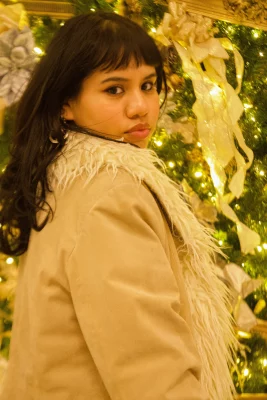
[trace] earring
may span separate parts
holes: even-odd
[[[62,116],[60,116],[61,128],[61,132],[63,135],[64,140],[66,140],[68,137],[69,136],[67,127],[64,127],[65,124],[66,126],[66,119]],[[52,131],[49,135],[49,139],[51,143],[57,144],[59,143],[58,139],[54,139],[52,136]]]
[[[49,136],[50,143],[51,142],[55,144],[58,144],[60,142],[58,140],[53,138],[51,134]]]

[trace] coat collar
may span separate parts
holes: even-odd
[[[166,175],[166,166],[152,149],[141,149],[125,143],[119,143],[77,133],[69,132],[69,138],[63,150],[63,154],[50,166],[50,177],[57,189],[63,191],[79,176],[83,174],[88,181],[92,180],[97,174],[100,169],[105,168],[115,177],[120,167],[131,174],[138,183],[144,182],[156,196],[169,222],[174,239],[178,237],[183,239],[183,275],[193,321],[193,334],[202,362],[202,383],[211,400],[233,400],[234,388],[228,366],[234,363],[233,358],[237,342],[233,332],[232,321],[227,305],[229,305],[229,295],[227,287],[218,279],[212,257],[218,250],[208,230],[200,224],[188,207],[179,186]],[[181,244],[177,249],[181,259]]]

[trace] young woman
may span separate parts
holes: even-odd
[[[20,255],[19,273],[9,365],[2,388],[1,400],[231,400],[233,389],[228,366],[231,362],[234,343],[226,289],[216,275],[211,256],[216,248],[207,232],[197,221],[180,195],[178,186],[167,177],[164,164],[147,145],[156,126],[159,113],[159,93],[166,88],[162,61],[155,43],[140,26],[116,14],[100,12],[73,18],[67,21],[54,38],[36,69],[18,108],[16,130],[12,142],[10,162],[1,178],[1,251],[10,255]]]

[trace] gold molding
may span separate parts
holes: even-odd
[[[258,394],[255,393],[255,394],[244,393],[236,397],[236,400],[267,400],[267,394],[262,393]]]
[[[74,12],[72,4],[66,0],[59,0],[55,1],[51,0],[40,0],[36,1],[32,0],[24,0],[20,1],[24,6],[29,16],[30,15],[44,16],[47,15],[54,18],[63,19],[67,19],[74,15]],[[14,4],[14,2],[7,0],[1,0],[6,5]]]
[[[264,30],[267,30],[267,20],[259,21],[244,15],[241,20],[240,14],[234,12],[231,8],[227,8],[225,3],[232,4],[236,2],[229,0],[181,0],[181,2],[185,3],[188,11],[194,13],[199,14],[218,20],[223,20],[230,23],[239,24],[256,28]],[[243,4],[241,3],[245,0],[241,0],[237,2]],[[262,0],[257,1],[262,2]]]
[[[265,30],[267,30],[267,8],[265,0],[258,0],[257,3],[250,7],[246,4],[245,0],[204,0],[180,0],[187,5],[187,11],[206,16],[213,19],[226,21],[232,23],[239,24]],[[22,0],[21,2],[25,7],[29,15],[48,15],[55,18],[62,19],[67,19],[74,15],[73,5],[67,0]],[[14,2],[10,0],[2,0],[2,3],[6,4],[14,4]],[[255,18],[251,16],[256,15]]]

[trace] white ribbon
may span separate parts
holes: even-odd
[[[253,162],[253,152],[246,144],[238,123],[244,110],[243,105],[238,96],[241,86],[244,68],[243,58],[227,38],[219,39],[213,37],[212,24],[210,19],[185,12],[185,7],[175,2],[169,2],[170,13],[166,13],[155,37],[167,46],[173,43],[182,61],[184,70],[188,74],[192,81],[196,97],[196,101],[193,106],[193,110],[197,118],[197,128],[200,141],[202,145],[203,155],[209,166],[211,175],[216,192],[217,204],[219,210],[236,224],[242,252],[254,254],[255,247],[260,244],[261,240],[259,235],[241,223],[229,204],[235,197],[239,198],[243,192],[246,172]],[[225,49],[233,51],[235,59],[236,70],[237,88],[235,89],[227,82],[225,60],[230,57]],[[225,195],[225,186],[227,179],[225,171],[226,166],[234,158],[236,162],[237,170],[229,183],[230,194]],[[235,138],[247,157],[247,162],[237,149],[235,143]]]

